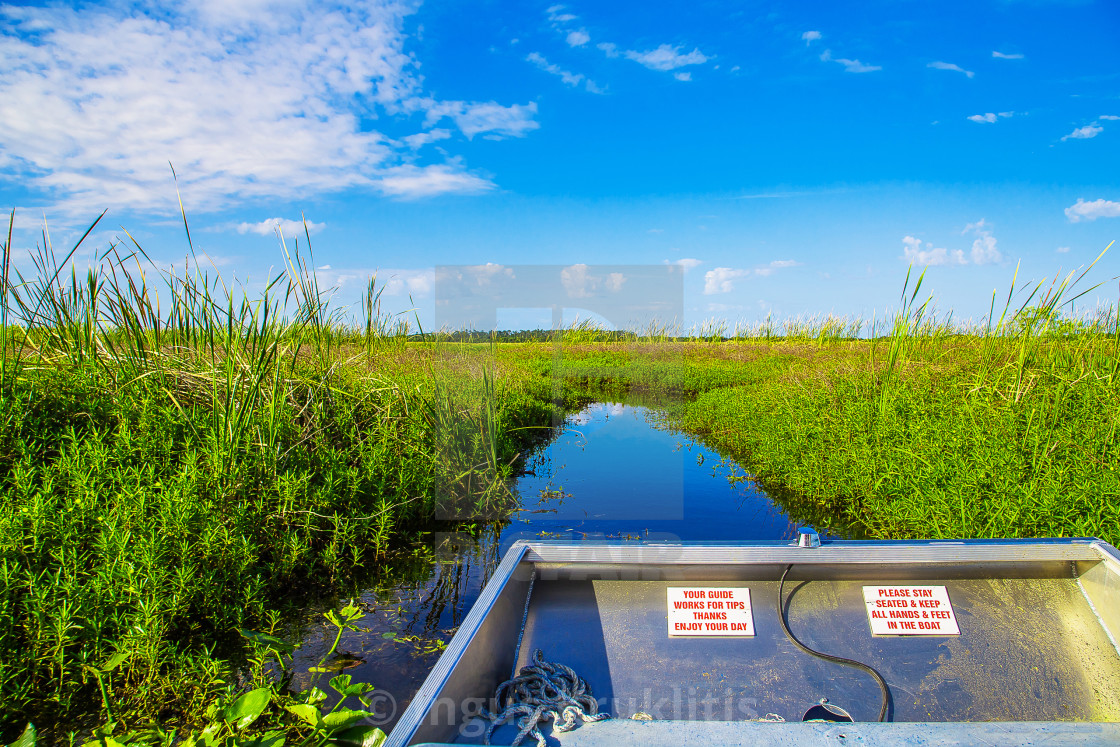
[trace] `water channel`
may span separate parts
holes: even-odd
[[[418,546],[411,558],[395,562],[387,574],[359,596],[367,615],[361,622],[362,631],[345,634],[331,667],[378,688],[374,702],[382,726],[387,732],[400,716],[475,601],[502,554],[518,539],[645,541],[726,541],[793,538],[798,524],[751,481],[742,468],[684,434],[671,430],[658,410],[624,403],[595,403],[569,418],[554,439],[527,460],[526,471],[515,484],[522,506],[504,526],[484,529],[473,536],[463,533],[436,534],[426,546]],[[304,642],[296,658],[297,671],[306,671],[331,644],[335,632],[322,624],[321,610],[307,610],[301,636]]]

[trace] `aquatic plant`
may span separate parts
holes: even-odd
[[[241,646],[235,632],[316,588],[327,588],[379,559],[400,530],[432,520],[437,479],[476,465],[462,493],[467,509],[490,510],[515,457],[533,437],[532,424],[547,428],[554,418],[552,385],[516,368],[496,373],[490,352],[467,346],[447,356],[424,343],[406,347],[396,322],[367,314],[368,331],[391,337],[369,341],[329,307],[330,290],[319,287],[308,246],[281,238],[285,267],[253,298],[244,287],[208,270],[195,254],[184,216],[190,254],[180,267],[160,268],[131,236],[94,255],[89,267],[79,273],[74,261],[100,217],[68,252],[56,254],[47,231],[29,261],[34,271],[21,271],[10,238],[0,252],[0,700],[0,729],[9,740],[30,719],[52,740],[105,722],[188,726],[237,675]],[[440,423],[424,416],[439,407],[447,408]]]

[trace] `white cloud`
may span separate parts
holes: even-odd
[[[561,280],[562,284],[569,294],[569,296],[578,298],[590,295],[587,287],[589,280],[587,264],[577,264],[572,266],[564,268],[561,272]]]
[[[384,294],[391,296],[398,295],[421,296],[430,294],[434,286],[434,270],[427,269],[425,270],[404,270],[388,271],[382,274],[389,278],[385,285]]]
[[[561,283],[571,298],[587,298],[598,294],[600,287],[611,292],[617,292],[621,290],[627,279],[623,273],[615,272],[600,276],[592,274],[588,265],[584,264],[575,264],[561,270]]]
[[[630,50],[625,52],[626,57],[650,69],[661,71],[670,71],[683,66],[702,64],[710,58],[696,49],[686,54],[680,54],[680,47],[667,44],[663,44],[654,50],[642,52]]]
[[[207,2],[157,7],[154,3],[31,7],[0,6],[0,23],[8,32],[0,36],[0,169],[5,177],[53,195],[59,208],[83,212],[110,206],[173,211],[178,208],[167,162],[174,163],[185,203],[193,211],[228,207],[232,201],[268,197],[292,198],[356,187],[375,189],[401,183],[395,170],[407,163],[415,144],[440,137],[435,133],[420,133],[417,140],[392,139],[361,124],[380,111],[393,115],[428,114],[429,126],[447,115],[468,135],[519,136],[537,127],[535,104],[507,106],[494,102],[438,101],[424,94],[416,60],[406,49],[405,18],[416,10],[412,3],[393,0],[323,0],[306,5],[289,2]],[[483,180],[452,159],[447,163],[411,167],[413,172],[432,171],[431,181],[475,191]]]
[[[1063,136],[1060,140],[1065,141],[1071,139],[1088,139],[1096,137],[1099,133],[1103,131],[1103,127],[1095,124],[1090,124],[1073,130],[1070,134]]]
[[[675,260],[664,260],[664,263],[668,265],[675,265],[681,267],[682,271],[686,273],[704,263],[700,260],[695,258],[682,258]]]
[[[236,229],[239,234],[253,233],[266,236],[275,234],[278,227],[285,237],[304,235],[304,221],[279,218],[270,218],[258,223],[243,222],[237,225]],[[306,221],[306,228],[308,233],[313,234],[325,227],[325,223],[315,223],[311,221]]]
[[[819,55],[821,60],[827,62],[835,62],[844,66],[845,72],[854,73],[865,73],[883,70],[881,66],[868,65],[863,63],[857,59],[837,58],[832,57],[831,51],[827,49]]]
[[[537,111],[536,101],[525,105],[504,106],[493,101],[484,103],[470,103],[458,101],[448,101],[433,104],[427,109],[426,126],[432,126],[445,117],[452,119],[460,130],[470,139],[479,134],[488,139],[500,139],[504,137],[523,137],[529,132],[540,127],[533,117]]]
[[[616,44],[607,42],[603,42],[596,45],[608,58],[615,58],[621,55],[619,51]]]
[[[974,78],[975,72],[966,70],[955,64],[941,61],[935,61],[927,64],[927,67],[930,68],[942,70],[959,72],[964,74],[969,78]]]
[[[992,51],[992,57],[998,59],[1015,60],[1019,60],[1024,59],[1025,56],[1023,54],[1015,53],[1008,54],[1002,53],[998,51]]]
[[[343,292],[349,290],[364,289],[371,278],[376,278],[378,288],[383,289],[383,296],[408,297],[426,296],[432,292],[434,285],[434,269],[424,269],[333,268],[330,264],[315,268],[316,277],[322,289],[333,288]]]
[[[691,81],[692,77],[690,72],[678,72],[674,74],[674,78],[679,81],[683,82],[687,82]]]
[[[404,137],[402,141],[406,143],[411,149],[416,150],[427,144],[441,140],[450,138],[452,134],[450,130],[439,128]]]
[[[953,264],[967,264],[963,251],[959,250],[950,251],[944,248],[934,248],[928,241],[923,249],[921,240],[911,236],[906,236],[902,239],[904,246],[904,252],[903,259],[910,264],[916,264],[922,266],[933,266]]]
[[[516,280],[516,276],[513,269],[501,264],[488,262],[484,265],[467,266],[460,269],[469,276],[474,285],[480,288],[488,288],[498,281]]]
[[[1063,247],[1058,247],[1056,250],[1057,253],[1068,253],[1071,251],[1071,247],[1065,246]]]
[[[593,93],[603,93],[603,89],[582,74],[574,73],[563,69],[549,61],[537,52],[532,52],[525,59],[534,64],[541,70],[560,77],[565,84],[576,87],[583,81],[586,91]]]
[[[705,273],[705,284],[703,294],[708,295],[732,292],[736,281],[749,276],[752,272],[747,269],[738,269],[723,267],[718,267]]]
[[[421,167],[409,164],[386,169],[373,184],[383,194],[403,198],[419,198],[452,193],[476,193],[486,191],[493,188],[493,183],[488,180],[461,170],[457,164]]]
[[[766,265],[754,268],[754,274],[761,276],[770,276],[776,270],[798,266],[802,263],[792,260],[775,260]]]
[[[565,12],[566,6],[561,4],[557,4],[546,9],[546,14],[550,22],[556,25],[565,23],[577,19],[575,15]]]
[[[590,36],[585,29],[579,29],[568,33],[566,40],[567,44],[572,47],[576,47],[586,45],[590,40]]]
[[[814,41],[822,39],[822,35],[819,31],[813,30],[804,32],[800,38],[806,41],[806,46],[808,46]]]
[[[971,250],[971,259],[973,263],[978,265],[996,263],[1002,260],[1002,255],[997,246],[997,241],[983,218],[982,219],[976,223],[967,225],[963,233],[973,232],[977,237],[974,241]]]
[[[1009,118],[1014,116],[1015,112],[1011,111],[1009,112],[1002,112],[996,113],[990,112],[983,114],[972,115],[967,118],[968,120],[979,123],[993,123],[997,121],[997,118]]]
[[[548,60],[536,52],[532,52],[526,58],[527,61],[531,62],[541,69],[545,71],[558,76],[562,79],[564,83],[573,86],[578,86],[584,76],[567,71],[554,64],[549,63]]]
[[[1120,202],[1116,202],[1100,199],[1093,201],[1086,201],[1079,197],[1076,204],[1065,209],[1065,214],[1071,222],[1092,221],[1098,218],[1115,217],[1120,217]]]
[[[1108,120],[1113,121],[1120,120],[1120,116],[1114,115],[1102,115],[1097,119],[1104,120]]]

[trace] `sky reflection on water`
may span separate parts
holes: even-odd
[[[564,428],[526,462],[526,473],[515,482],[523,506],[506,525],[485,527],[478,537],[459,532],[434,533],[434,549],[382,568],[376,584],[362,593],[359,600],[367,614],[359,631],[343,635],[337,665],[356,680],[378,687],[377,708],[382,727],[388,732],[410,702],[509,546],[519,539],[687,541],[737,541],[793,538],[797,525],[731,461],[666,427],[656,409],[616,403],[596,403],[569,417]],[[301,636],[304,645],[296,657],[296,671],[307,672],[330,646],[335,631],[323,624],[321,607],[304,611]],[[306,687],[311,676],[305,675],[294,684]]]

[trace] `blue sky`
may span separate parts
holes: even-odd
[[[186,250],[169,163],[174,164],[196,243],[225,274],[257,283],[282,262],[274,226],[291,235],[303,214],[309,222],[322,281],[338,288],[338,303],[353,303],[372,271],[384,282],[386,309],[416,308],[425,324],[433,321],[436,265],[514,266],[544,263],[621,288],[625,266],[675,264],[683,281],[685,325],[716,316],[731,322],[827,313],[870,316],[896,304],[908,266],[928,267],[927,284],[940,308],[968,318],[986,314],[995,287],[1004,294],[1020,261],[1020,280],[1036,280],[1089,263],[1120,231],[1120,6],[1112,2],[976,1],[965,3],[690,3],[315,2],[198,0],[193,2],[0,5],[0,204],[17,210],[17,245],[33,248],[45,214],[56,245],[73,241],[102,209],[110,212],[89,247],[103,248],[126,227],[158,263],[180,261]],[[1090,278],[1107,282],[1099,298],[1115,303],[1120,250],[1113,247]],[[581,309],[578,292],[563,305]]]

